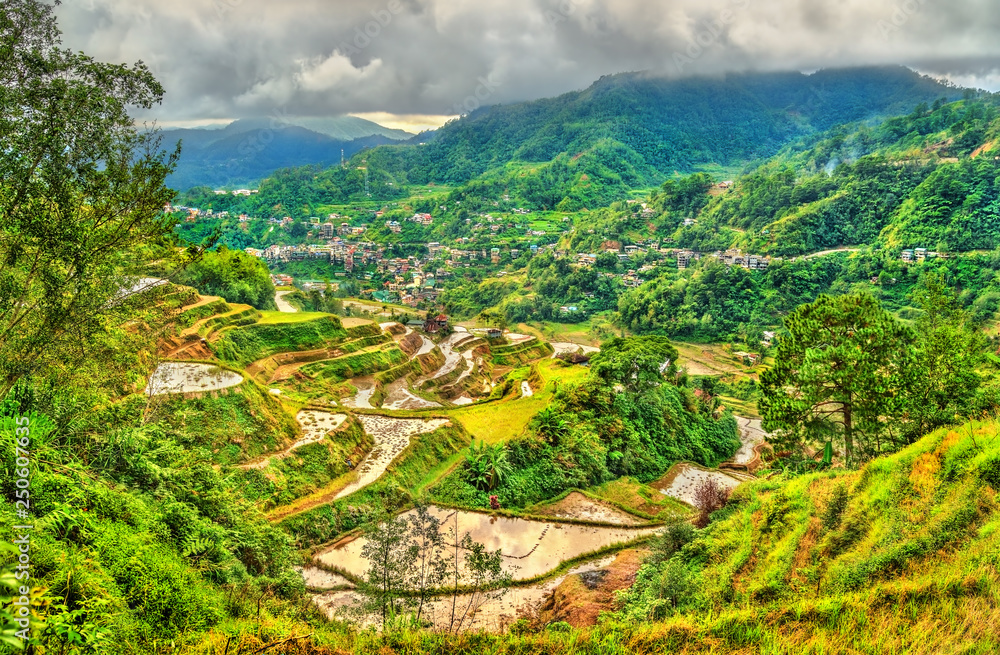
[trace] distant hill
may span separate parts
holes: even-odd
[[[288,116],[242,119],[235,121],[224,129],[233,132],[244,132],[260,129],[295,126],[319,133],[341,141],[347,141],[377,135],[400,141],[409,139],[415,135],[402,130],[387,128],[372,121],[349,115],[328,117],[302,117]]]
[[[919,105],[960,98],[963,91],[897,66],[823,70],[808,75],[799,72],[730,74],[725,76],[667,79],[640,72],[604,76],[587,89],[547,99],[481,108],[436,130],[395,143],[380,135],[343,143],[300,126],[273,130],[266,124],[238,120],[205,146],[206,130],[193,130],[174,183],[179,189],[258,178],[280,167],[305,167],[268,176],[256,201],[269,208],[279,204],[294,215],[313,215],[312,207],[360,198],[365,188],[358,157],[347,167],[324,168],[339,161],[341,146],[348,157],[366,147],[378,145],[365,153],[373,200],[404,198],[407,185],[437,183],[459,186],[451,196],[471,212],[489,206],[502,195],[534,208],[571,211],[604,206],[677,175],[700,171],[736,176],[804,138],[814,138],[841,124],[874,124],[890,116],[907,115]]]
[[[411,138],[409,133],[384,127],[376,123],[352,116],[341,116],[328,118],[286,117],[237,120],[222,129],[168,129],[163,132],[165,144],[171,146],[182,141],[182,153],[177,169],[168,179],[170,186],[182,190],[201,185],[214,186],[241,186],[254,184],[281,168],[308,165],[329,165],[339,162],[342,155],[349,158],[363,149]]]
[[[689,172],[708,165],[732,166],[771,156],[792,140],[839,124],[910,112],[917,104],[941,98],[956,99],[961,91],[901,67],[872,67],[849,69],[822,70],[809,75],[797,72],[728,74],[723,76],[668,79],[645,73],[626,73],[602,77],[588,89],[542,100],[482,108],[437,130],[426,147],[379,148],[367,158],[373,167],[380,166],[399,179],[420,184],[431,182],[461,183],[512,161],[549,162],[563,154],[574,158],[597,147],[610,154],[603,163],[610,166],[623,159],[652,182],[676,172]]]

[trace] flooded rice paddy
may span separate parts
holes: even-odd
[[[550,342],[550,345],[554,348],[553,358],[558,357],[559,355],[582,352],[582,354],[587,355],[593,354],[599,352],[600,348],[592,346],[589,346],[566,342]]]
[[[691,505],[695,504],[697,488],[706,480],[714,480],[722,486],[732,489],[739,485],[745,479],[716,470],[706,469],[691,463],[683,462],[675,465],[671,468],[667,475],[651,485],[663,494],[679,499]]]
[[[514,580],[527,580],[547,573],[558,567],[560,563],[615,544],[626,543],[655,533],[658,528],[630,528],[622,526],[594,526],[546,521],[538,521],[432,507],[431,513],[442,521],[441,529],[447,543],[453,544],[456,525],[459,537],[468,532],[473,540],[484,544],[489,551],[502,550],[504,570],[511,574]],[[322,564],[340,569],[354,575],[363,576],[369,567],[369,562],[360,555],[366,541],[365,536],[336,544],[317,554],[315,559]],[[401,515],[407,518],[413,511]]]
[[[302,429],[303,436],[282,452],[269,455],[242,466],[242,468],[255,469],[262,469],[267,467],[272,460],[285,458],[297,449],[310,444],[320,442],[329,432],[338,428],[347,420],[347,414],[335,414],[313,410],[302,410],[295,416]]]
[[[358,418],[364,429],[375,440],[375,447],[358,465],[356,470],[358,474],[356,479],[336,495],[335,499],[343,498],[371,484],[381,476],[389,465],[407,446],[412,436],[431,432],[450,423],[447,419],[403,419],[380,416],[359,415]]]
[[[374,409],[370,402],[376,390],[374,378],[370,376],[363,378],[357,378],[350,381],[358,390],[354,396],[341,399],[341,404],[346,407],[357,408]]]
[[[479,607],[477,612],[462,624],[462,630],[501,632],[519,617],[532,613],[568,576],[602,570],[614,561],[613,555],[577,565],[563,574],[535,584],[509,588],[501,597],[488,599]],[[324,592],[313,597],[314,602],[332,618],[350,619],[355,618],[349,609],[359,601],[359,596],[352,590]],[[434,598],[424,610],[427,618],[437,630],[447,630],[451,624],[453,599],[449,596]],[[459,594],[453,601],[459,616],[469,604],[470,598],[468,594]],[[375,625],[362,621],[366,625]]]
[[[243,382],[243,377],[237,373],[208,364],[191,363],[167,362],[159,365],[150,377],[145,393],[151,396],[160,394],[201,392],[218,390],[238,385]]]
[[[579,519],[623,526],[633,526],[642,525],[646,521],[610,505],[596,501],[579,492],[571,492],[564,499],[541,507],[538,512],[534,512],[557,518]]]
[[[768,433],[763,430],[760,419],[752,419],[741,417],[736,417],[738,424],[741,446],[732,459],[731,462],[738,465],[745,465],[750,463],[756,458],[755,447],[767,440]]]

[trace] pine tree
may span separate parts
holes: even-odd
[[[877,300],[867,295],[851,295],[838,297],[821,296],[816,302],[801,306],[787,317],[784,324],[787,332],[778,342],[774,366],[761,376],[763,397],[760,403],[765,429],[777,432],[774,439],[779,448],[799,449],[833,439],[842,440],[846,461],[850,464],[883,451],[895,442],[907,405],[908,383],[914,359],[912,333],[881,308]]]

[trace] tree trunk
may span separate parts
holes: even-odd
[[[845,446],[845,458],[848,465],[852,464],[854,446],[853,442],[852,421],[852,403],[850,401],[843,403],[844,436]]]

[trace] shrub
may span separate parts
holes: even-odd
[[[648,561],[652,564],[668,561],[676,553],[693,540],[695,535],[694,526],[685,520],[668,526],[662,535],[654,541],[651,548],[652,552]]]
[[[695,488],[695,505],[699,512],[694,524],[699,528],[704,528],[710,523],[710,514],[726,506],[732,489],[721,484],[714,478],[706,478]]]

